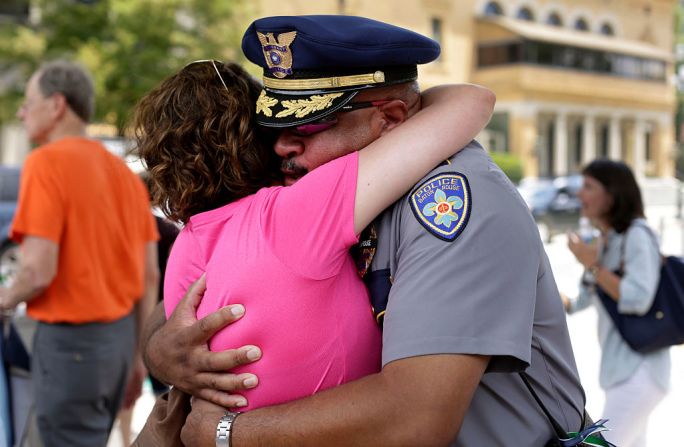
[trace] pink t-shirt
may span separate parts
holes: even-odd
[[[243,303],[247,312],[242,319],[216,334],[209,343],[212,352],[253,344],[262,348],[263,357],[252,365],[236,368],[234,372],[251,372],[259,376],[259,386],[243,393],[249,402],[248,410],[301,398],[378,371],[380,366],[381,335],[373,317],[367,291],[347,250],[358,240],[353,228],[354,205],[358,167],[358,154],[354,152],[318,168],[305,176],[293,186],[264,188],[253,195],[217,209],[193,216],[177,238],[167,265],[164,295],[166,315],[171,313],[193,281],[206,271],[207,289],[197,312],[199,319],[227,304]]]

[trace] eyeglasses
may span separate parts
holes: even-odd
[[[295,136],[306,137],[325,131],[335,126],[338,122],[337,116],[333,113],[311,122],[302,125],[285,128]],[[349,103],[339,109],[334,113],[343,112],[349,112],[360,109],[380,106],[388,103],[393,100],[386,99],[388,100],[381,100]]]
[[[226,91],[229,91],[227,86],[220,73],[216,65],[216,62],[222,63],[220,61],[210,60],[196,60],[186,64],[184,68],[188,67],[188,66],[199,63],[211,63]]]

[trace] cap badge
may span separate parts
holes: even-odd
[[[454,241],[460,234],[466,226],[470,215],[471,205],[471,198],[467,178],[462,174],[455,172],[448,172],[435,175],[423,183],[411,193],[409,199],[411,210],[419,223],[435,236],[448,242]]]
[[[289,47],[296,37],[297,31],[290,31],[292,32],[282,33],[276,38],[273,33],[264,34],[257,32],[258,38],[262,45],[263,53],[270,72],[274,76],[278,78],[283,78],[292,73],[293,57]]]

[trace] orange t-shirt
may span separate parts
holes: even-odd
[[[78,323],[114,321],[130,313],[134,305],[142,296],[144,289],[145,245],[159,237],[149,205],[149,196],[143,183],[121,160],[107,151],[99,142],[79,137],[68,137],[40,147],[28,156],[22,171],[18,205],[10,233],[12,239],[20,243],[25,236],[35,236],[49,239],[59,245],[57,274],[53,281],[43,293],[28,302],[27,314],[40,321],[50,323]]]

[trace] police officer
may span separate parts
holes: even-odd
[[[299,401],[238,415],[201,400],[195,400],[182,437],[195,445],[268,446],[491,445],[543,446],[554,434],[550,417],[565,431],[578,431],[584,426],[584,395],[578,377],[564,315],[551,269],[533,220],[515,188],[478,143],[474,142],[426,176],[411,192],[386,211],[362,238],[360,265],[365,272],[378,322],[384,324],[382,372]],[[285,159],[284,172],[288,183],[340,153],[325,153],[326,145],[354,150],[359,136],[383,134],[369,122],[361,122],[342,135],[335,127],[350,101],[372,103],[413,88],[417,64],[435,60],[440,50],[435,42],[404,29],[363,18],[344,16],[269,17],[255,21],[244,35],[243,49],[248,59],[264,68],[264,89],[256,107],[259,124],[283,130],[274,148]],[[217,373],[261,355],[253,346],[228,353],[212,354],[198,347],[215,330],[236,318],[227,310],[209,317],[200,326],[187,317],[192,301],[187,301],[151,339],[147,349],[150,370],[182,388],[230,407],[234,402],[223,393],[210,392],[208,382],[228,391],[256,385],[256,378]],[[177,343],[187,344],[187,335],[200,341],[183,353],[175,351]],[[189,361],[171,364],[182,357]],[[202,372],[190,377],[188,371]]]

